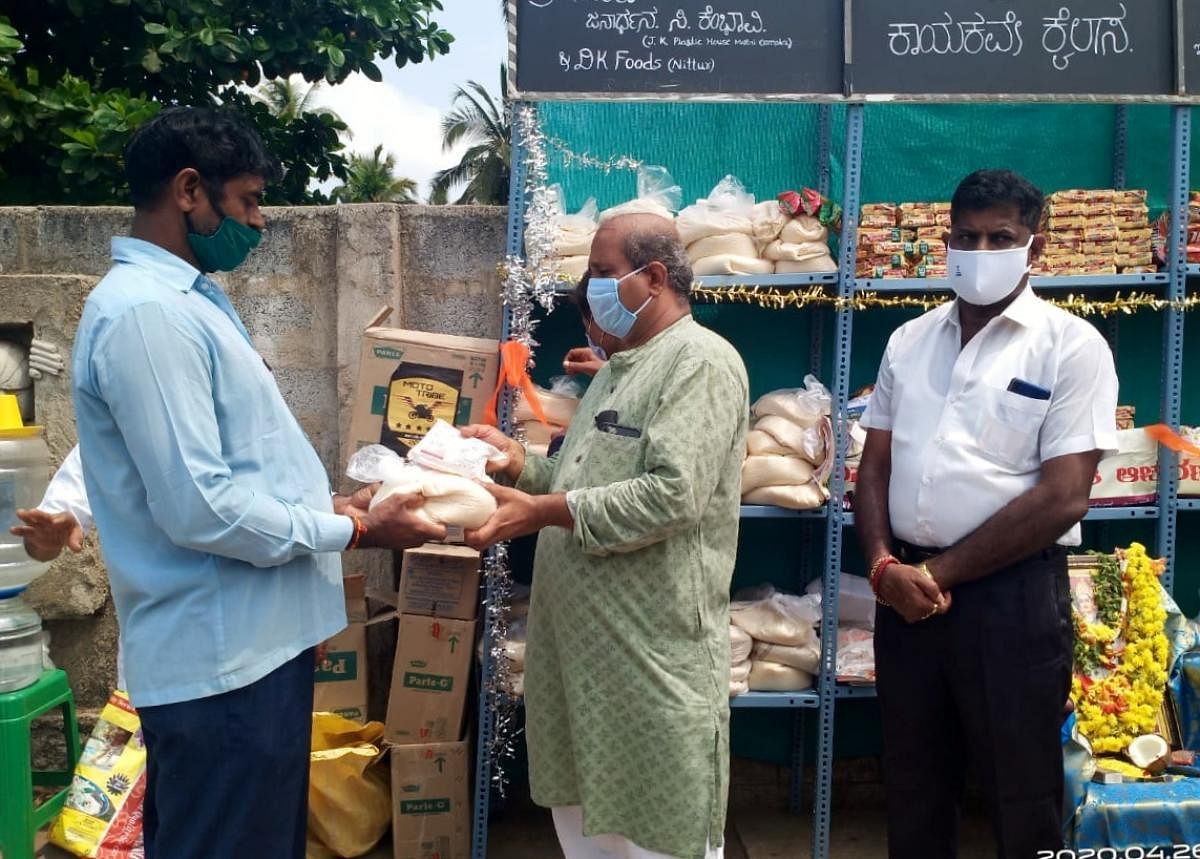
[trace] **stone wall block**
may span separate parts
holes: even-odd
[[[132,210],[125,207],[38,207],[32,243],[28,249],[27,271],[38,274],[75,274],[102,277],[111,266],[111,237],[128,235],[132,222]]]
[[[500,280],[497,267],[505,258],[505,208],[485,206],[450,206],[446,207],[399,207],[401,269],[404,274],[403,316],[398,326],[412,329],[498,339],[501,325]]]

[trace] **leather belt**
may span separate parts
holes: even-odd
[[[895,553],[901,562],[910,565],[922,563],[944,552],[946,549],[922,547],[899,540],[895,540]]]
[[[896,556],[902,562],[910,565],[922,563],[946,551],[946,548],[933,548],[919,546],[895,539],[894,543]],[[1059,545],[1042,550],[1027,557],[1022,560],[1049,560],[1061,557],[1067,553],[1067,548]]]

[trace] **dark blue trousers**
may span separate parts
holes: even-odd
[[[314,651],[310,649],[255,683],[235,691],[181,703],[138,709],[147,750],[147,787],[144,812],[146,859],[304,859],[313,696]]]
[[[953,859],[957,858],[959,811],[968,770],[974,769],[992,820],[999,859],[1029,859],[1061,848],[1064,781],[1061,730],[1071,679],[1073,627],[1065,550],[1055,548],[953,590],[950,612],[909,626],[893,609],[879,607],[876,614],[875,653],[884,742],[884,775],[888,806],[889,858],[894,859]],[[912,553],[899,546],[898,556],[908,563]]]

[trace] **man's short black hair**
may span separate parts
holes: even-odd
[[[955,191],[951,201],[951,220],[956,221],[959,211],[978,211],[998,206],[1015,205],[1018,209],[1021,222],[1034,234],[1039,231],[1044,205],[1044,194],[1024,177],[1011,170],[977,170],[963,179]]]
[[[270,184],[282,177],[279,163],[266,149],[259,135],[247,121],[232,110],[207,107],[172,107],[164,110],[137,130],[124,150],[125,171],[134,207],[148,207],[158,200],[168,182],[183,169],[192,167],[200,174],[206,191],[215,203],[223,199],[225,182],[237,176],[248,174],[260,177]]]

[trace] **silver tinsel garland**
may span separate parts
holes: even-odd
[[[505,646],[508,638],[513,586],[513,581],[507,544],[502,543],[493,547],[485,556],[484,567],[488,596],[484,604],[485,619],[492,632],[490,652],[491,672],[485,677],[483,693],[487,696],[493,722],[488,753],[492,783],[502,798],[506,795],[507,780],[506,763],[516,758],[515,742],[519,734],[517,720],[520,701],[513,693],[513,677]]]
[[[548,184],[546,143],[534,107],[524,106],[517,111],[518,128],[524,143],[525,257],[513,256],[506,257],[502,299],[509,321],[509,338],[524,343],[532,352],[538,344],[533,336],[537,321],[533,316],[536,306],[549,313],[554,307],[556,289],[559,283],[553,250],[554,218],[559,212],[559,200]],[[485,602],[485,615],[491,634],[489,655],[492,668],[483,683],[493,721],[489,754],[492,782],[501,796],[505,796],[507,783],[506,763],[515,757],[515,742],[518,735],[517,720],[520,700],[513,692],[513,674],[507,655],[513,581],[507,544],[498,544],[485,556],[484,567],[488,596]],[[502,413],[511,414],[513,390],[505,390],[503,394],[507,406]],[[520,440],[521,433],[508,429]]]
[[[554,218],[560,213],[558,196],[549,188],[546,140],[538,123],[536,109],[525,105],[517,111],[517,122],[524,146],[523,164],[525,169],[524,195],[526,200],[524,219],[525,257],[509,256],[505,261],[507,272],[502,296],[505,307],[510,316],[510,338],[523,342],[532,350],[538,345],[533,336],[536,325],[533,313],[537,305],[547,312],[553,310],[556,286],[559,282],[554,253]]]

